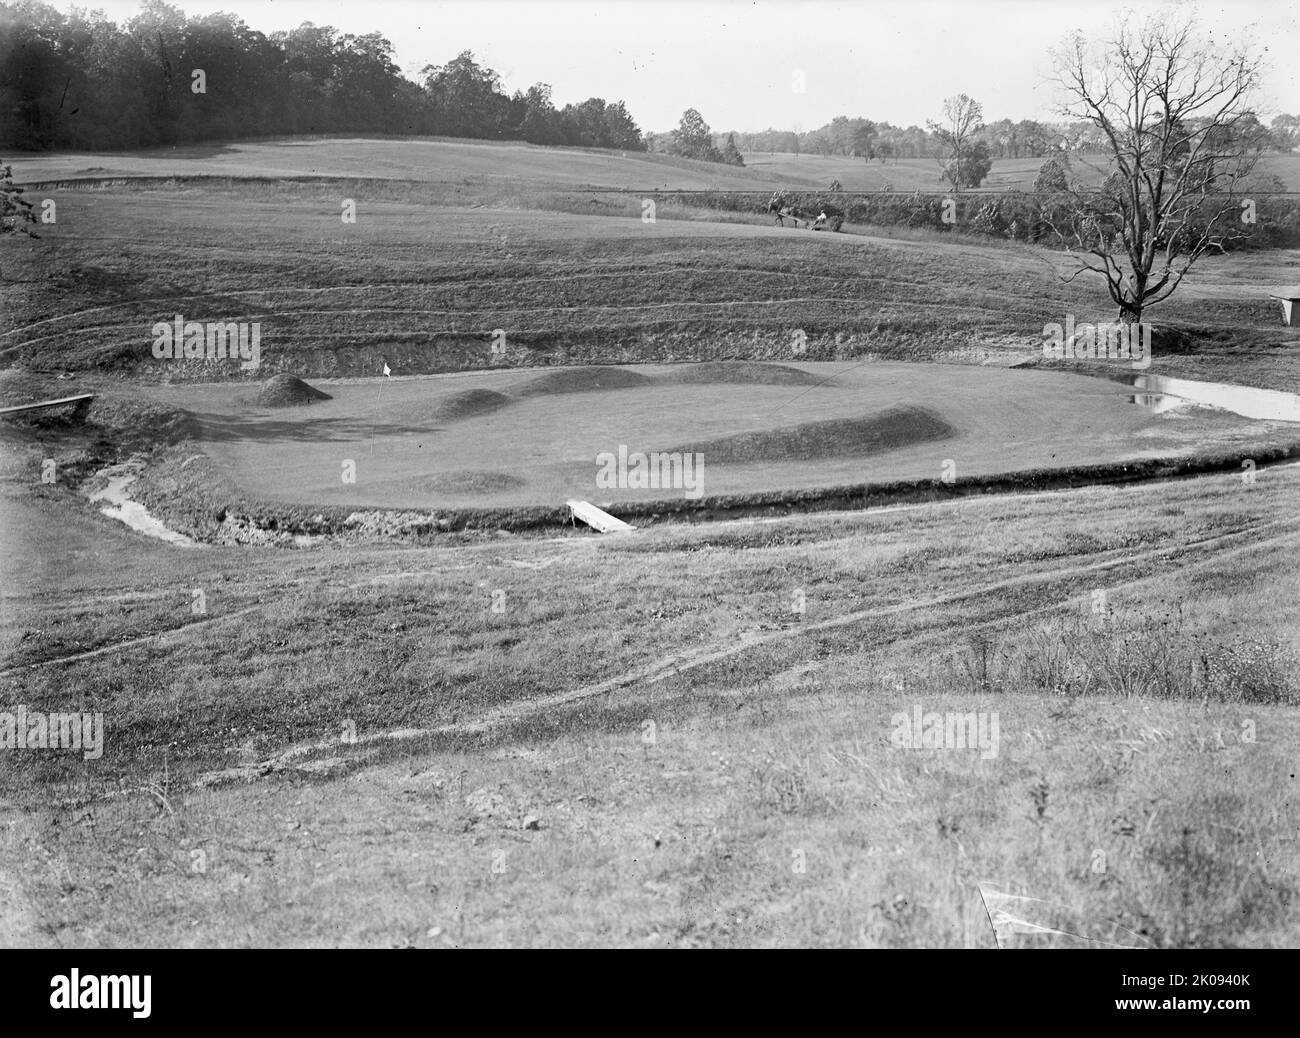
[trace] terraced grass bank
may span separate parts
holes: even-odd
[[[0,269],[22,273],[5,286],[9,305],[0,317],[0,361],[51,371],[110,372],[143,381],[251,379],[282,372],[306,378],[374,376],[387,364],[398,375],[541,365],[654,363],[693,360],[984,359],[1014,352],[1029,357],[1041,346],[1043,324],[1073,312],[1079,320],[1111,318],[1101,285],[1059,280],[1059,257],[1037,247],[962,240],[798,233],[757,221],[658,220],[426,201],[393,186],[272,184],[232,185],[55,192],[60,221],[38,242],[0,241]],[[1245,381],[1262,361],[1297,385],[1293,359],[1278,363],[1295,331],[1281,328],[1265,286],[1285,273],[1286,257],[1277,253],[1204,265],[1211,283],[1228,282],[1232,290],[1199,292],[1196,279],[1155,321],[1193,330],[1190,348],[1175,356],[1157,348],[1156,372],[1189,373],[1189,364],[1219,366],[1225,381]],[[262,367],[254,374],[222,361],[159,361],[152,355],[153,325],[181,314],[186,320],[259,324]],[[338,219],[340,191],[360,201],[355,225]],[[150,228],[147,235],[122,239],[122,226]]]

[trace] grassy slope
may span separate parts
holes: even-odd
[[[1300,469],[1263,469],[1252,487],[1231,475],[1150,487],[963,502],[895,512],[644,532],[626,540],[574,537],[422,550],[166,552],[95,520],[66,522],[67,500],[10,498],[7,555],[82,561],[67,591],[52,591],[51,573],[30,572],[8,592],[9,637],[31,660],[72,647],[42,633],[71,627],[85,646],[187,626],[192,588],[206,588],[209,624],[77,663],[4,674],[2,701],[49,709],[75,702],[107,713],[109,749],[97,764],[28,754],[4,772],[4,796],[33,810],[7,831],[42,938],[65,944],[236,943],[988,944],[974,885],[977,880],[1120,919],[1162,945],[1293,944],[1300,937],[1295,860],[1286,842],[1300,820],[1293,795],[1297,626],[1294,498]],[[998,710],[1003,748],[992,761],[968,752],[893,750],[891,714],[917,703],[929,710]],[[1201,653],[1216,661],[1205,706],[1123,693],[1156,645],[1167,673]],[[1076,647],[1092,637],[1109,652],[1042,673],[1039,640],[1055,631]],[[189,784],[199,773],[231,769],[256,783],[198,791]],[[1249,688],[1231,678],[1243,660],[1276,676]],[[107,803],[86,800],[122,785],[153,789]],[[319,748],[267,765],[289,745],[325,739]],[[1096,589],[1108,594],[1108,617],[1092,618]],[[356,724],[357,744],[337,740],[345,718]],[[392,729],[425,729],[426,736],[392,740]],[[805,851],[807,874],[792,872],[793,851]]]
[[[424,181],[464,181],[525,180],[541,185],[660,189],[768,190],[777,185],[824,188],[838,178],[846,191],[910,190],[946,190],[934,158],[906,159],[885,163],[845,157],[756,153],[747,156],[745,168],[734,168],[658,154],[541,147],[524,144],[441,139],[424,140],[287,138],[273,141],[249,141],[125,152],[11,156],[19,183],[104,177],[189,175],[369,177]],[[1031,190],[1043,159],[996,159],[983,188],[991,190]],[[1270,155],[1261,162],[1261,171],[1277,175],[1290,190],[1300,190],[1300,155]],[[1086,180],[1097,179],[1102,156],[1088,155],[1074,159],[1074,174]]]
[[[806,358],[980,356],[1009,345],[1032,353],[1048,320],[1111,316],[1099,285],[1059,280],[1064,261],[1034,248],[936,235],[889,238],[783,230],[763,223],[699,221],[665,203],[658,223],[642,223],[635,199],[601,205],[608,217],[532,210],[451,208],[440,204],[361,195],[356,225],[341,224],[337,194],[319,186],[55,192],[61,218],[41,242],[0,242],[9,306],[0,318],[0,362],[130,373],[148,379],[230,377],[231,365],[157,365],[150,356],[152,323],[181,311],[189,318],[261,321],[264,373],[288,369],[307,376],[377,374],[384,360],[403,373],[525,364],[660,361],[738,356],[792,360],[796,329],[806,334]],[[1157,356],[1154,371],[1300,387],[1294,360],[1295,330],[1281,328],[1267,289],[1292,277],[1293,253],[1261,253],[1205,262],[1184,291],[1149,317],[1199,333],[1191,354]],[[505,355],[491,352],[493,329],[506,331]],[[148,228],[147,234],[122,238],[122,226]]]
[[[541,187],[594,187],[666,189],[770,190],[779,183],[815,186],[816,181],[796,176],[778,178],[764,172],[655,154],[456,140],[387,140],[291,138],[272,142],[240,142],[116,153],[23,156],[13,161],[16,181],[29,182],[87,178],[192,175],[271,177],[350,177],[442,182],[526,181]]]

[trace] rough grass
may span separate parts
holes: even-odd
[[[1101,601],[1097,611],[1053,618],[1025,632],[996,636],[978,635],[937,664],[928,681],[975,693],[1029,688],[1045,695],[1191,700],[1251,705],[1300,706],[1299,660],[1294,646],[1239,629],[1209,630],[1197,625],[1182,605],[1155,614],[1113,609]]]
[[[4,674],[2,702],[105,710],[111,739],[95,764],[57,755],[16,757],[2,778],[5,797],[31,809],[6,818],[4,860],[20,860],[33,944],[521,945],[991,947],[977,883],[1055,902],[1082,920],[1117,921],[1158,947],[1292,946],[1300,935],[1296,866],[1287,841],[1300,823],[1289,787],[1298,728],[1287,656],[1256,647],[1297,645],[1295,469],[1272,469],[1248,486],[1234,476],[1051,497],[983,500],[888,513],[641,532],[627,539],[515,540],[400,552],[163,551],[111,526],[69,515],[64,500],[7,496],[7,553],[45,560],[7,585],[7,636],[34,660],[66,649],[43,632],[66,630],[87,646],[186,625],[192,588],[206,587],[212,627],[62,667]],[[999,753],[893,746],[894,715],[923,710],[999,712]],[[502,706],[519,713],[487,733],[386,740],[381,733],[469,721]],[[529,704],[617,675],[630,680],[605,695],[537,710]],[[963,662],[983,632],[1007,665],[974,678]],[[190,784],[200,771],[248,765],[251,781],[206,790]],[[1167,674],[1169,685],[1081,683],[1093,674]],[[1182,666],[1194,652],[1212,659],[1211,696]],[[323,747],[277,766],[255,766],[304,739]],[[702,648],[730,654],[672,670],[673,657]],[[643,665],[668,666],[656,682],[631,677]],[[1054,665],[1057,641],[1082,665]],[[252,617],[219,619],[260,600]],[[1098,588],[1113,611],[1092,614]]]
[[[68,383],[40,373],[35,373],[19,368],[0,370],[0,406],[17,406],[74,394]]]

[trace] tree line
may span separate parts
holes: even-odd
[[[913,125],[904,127],[860,117],[837,116],[825,125],[807,132],[772,129],[755,132],[734,132],[734,139],[741,153],[782,153],[798,155],[839,156],[884,162],[900,159],[932,158],[944,145],[931,129]],[[1108,144],[1096,127],[1084,121],[1046,122],[1003,118],[983,125],[973,136],[971,144],[982,143],[991,159],[1044,158],[1066,151],[1091,153],[1104,152]],[[1280,114],[1260,129],[1264,150],[1286,153],[1300,145],[1300,116]],[[668,151],[671,140],[667,134],[650,134],[647,139],[651,150]],[[729,134],[725,133],[714,136],[719,145]]]
[[[355,35],[307,22],[292,30],[263,34],[226,12],[196,18],[161,0],[145,0],[139,13],[120,27],[99,13],[75,8],[67,15],[38,0],[0,3],[0,146],[25,150],[60,148],[95,150],[273,135],[354,133],[359,134],[439,135],[562,145],[645,150],[643,135],[623,102],[594,97],[557,109],[544,82],[507,94],[497,73],[477,62],[467,50],[445,65],[425,65],[419,83],[404,77],[394,62],[392,43],[379,33]]]

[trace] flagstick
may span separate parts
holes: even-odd
[[[380,405],[384,383],[391,374],[391,370],[385,359],[381,357],[382,369],[382,377],[377,390],[375,410],[377,417],[381,414]]]

